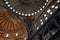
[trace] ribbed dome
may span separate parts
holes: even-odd
[[[48,2],[45,1],[47,0],[16,0],[18,1],[14,0],[6,0],[8,1],[5,0],[5,5],[6,3],[10,10],[11,8],[12,10],[12,11],[19,14],[19,15],[28,16],[34,15],[38,13],[40,13],[38,12],[45,8]]]
[[[1,36],[6,37],[7,34],[9,34],[9,37],[7,38],[11,38],[12,36],[12,38],[18,36],[21,38],[27,37],[28,33],[27,35],[27,31],[24,25],[21,20],[18,19],[17,16],[12,14],[11,12],[9,13],[5,8],[1,7],[0,8],[1,9],[3,10],[0,10],[0,32]],[[4,10],[6,11],[3,11]],[[2,33],[4,34],[1,34]],[[17,34],[16,35],[16,33],[17,33]]]
[[[44,5],[44,1],[40,0],[16,0],[18,1],[14,0],[8,0],[11,6],[15,9],[23,13],[32,13],[38,10]]]

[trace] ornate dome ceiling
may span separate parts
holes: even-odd
[[[17,17],[16,15],[12,14],[11,13],[6,10],[8,9],[4,9],[6,8],[0,6],[0,9],[3,9],[1,10],[0,11],[0,36],[4,37],[2,38],[15,38],[13,39],[17,38],[21,38],[22,39],[26,37],[27,39],[28,36],[27,31],[22,21],[18,18]],[[6,11],[3,11],[4,10]],[[7,40],[8,39],[6,39],[6,40]]]
[[[0,35],[2,37],[1,40],[3,39],[3,40],[5,40],[5,39],[8,40],[9,39],[9,40],[13,40],[18,38],[20,40],[22,39],[22,40],[28,38],[28,32],[27,32],[26,26],[23,20],[20,20],[23,19],[22,17],[19,17],[19,14],[20,16],[32,16],[38,14],[39,15],[44,8],[46,8],[47,5],[48,3],[48,0],[46,1],[46,0],[18,0],[16,1],[16,0],[1,0],[0,7],[1,10],[0,10]],[[18,16],[16,14],[18,14]],[[21,19],[20,18],[21,18]],[[7,39],[6,38],[7,38]]]
[[[32,16],[37,14],[41,12],[39,11],[41,11],[45,8],[48,3],[48,0],[47,1],[45,0],[16,0],[18,1],[14,0],[4,0],[5,3],[8,8],[14,12],[19,15],[26,16]]]
[[[46,23],[47,21],[50,18],[50,16],[52,16],[54,11],[60,7],[57,5],[60,2],[56,0],[56,1],[53,1],[53,0],[2,0],[0,1],[0,35],[1,37],[0,37],[0,40],[26,40],[31,34],[38,30],[38,29],[41,28],[41,26],[43,26],[44,23]],[[51,3],[51,4],[50,3]],[[55,3],[55,4],[54,4]],[[50,5],[49,4],[50,4]]]

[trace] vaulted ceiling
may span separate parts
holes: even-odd
[[[34,30],[35,31],[36,26],[40,23],[38,22],[43,20],[39,20],[44,17],[43,16],[43,15],[46,16],[46,15],[43,14],[46,13],[46,11],[49,7],[49,4],[50,6],[52,2],[56,2],[52,0],[0,0],[0,37],[1,35],[0,40],[19,40],[17,39],[22,40],[26,40],[27,39],[31,32],[34,32],[32,31],[30,30]],[[42,21],[41,25],[44,23]],[[46,19],[47,21],[47,18]],[[45,22],[45,21],[44,20],[44,22]],[[38,29],[38,28],[37,27],[37,29]]]

